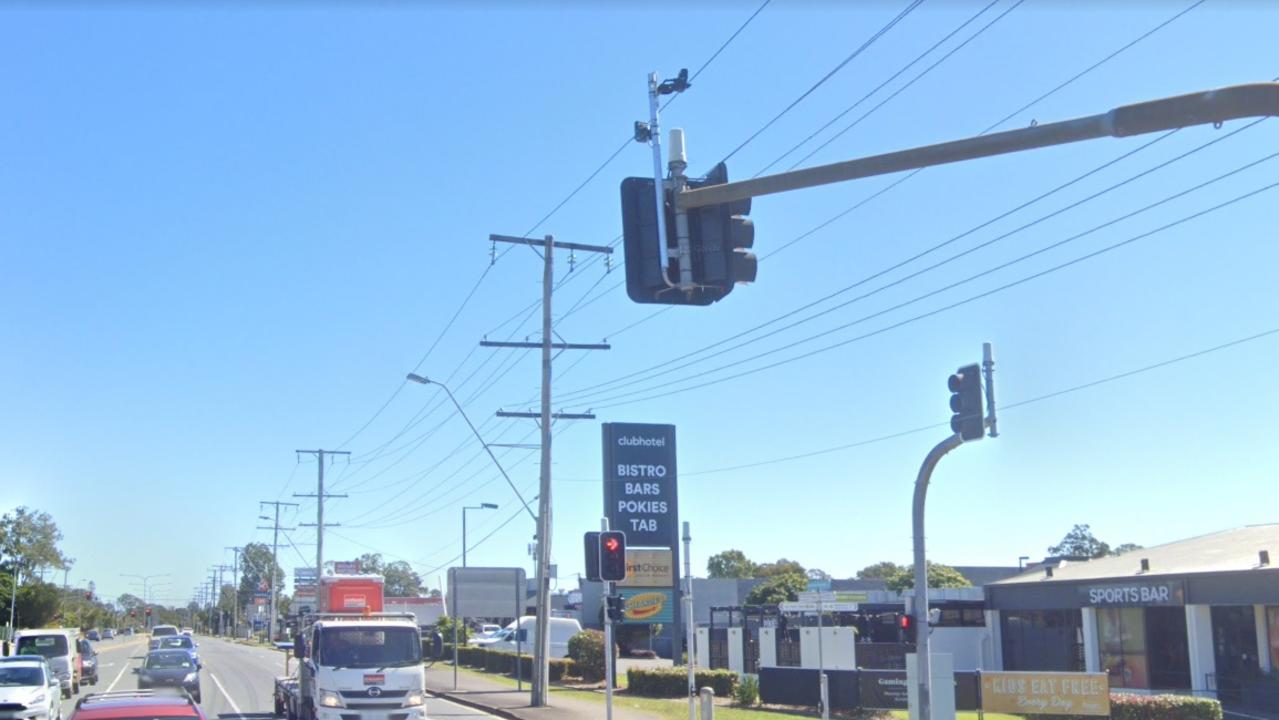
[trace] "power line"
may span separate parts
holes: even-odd
[[[698,364],[712,358],[705,357],[672,367],[668,366],[713,350],[817,306],[933,253],[1047,198],[1164,140],[1179,131],[1174,130],[1163,134],[1043,193],[945,240],[904,259],[861,278],[850,284],[780,315],[723,339],[650,367],[629,373],[618,378],[575,391],[564,392],[561,396],[580,400],[585,396],[598,395],[603,387],[615,389],[630,386]],[[745,347],[806,323],[865,299],[1001,241],[1122,187],[1242,132],[1266,119],[1262,118],[1222,135],[1080,199],[1068,204],[939,262],[908,274],[849,300],[830,307],[764,334],[720,350],[714,357]]]
[[[596,409],[610,408],[664,397],[733,380],[797,361],[893,330],[996,294],[1085,261],[1219,210],[1276,187],[1279,183],[1273,183],[1151,230],[997,287],[861,335],[850,338],[746,371],[680,388],[639,398],[609,403],[642,392],[638,391],[604,399],[605,404],[595,404]],[[811,337],[723,366],[689,377],[658,385],[663,387],[691,380],[777,352],[795,347],[797,344],[830,334],[856,323],[891,312],[923,299],[958,286],[1064,244],[1128,217],[1124,216],[1052,244],[1026,255],[881,311]],[[1274,158],[1278,153],[1263,158],[1260,162]]]
[[[1255,334],[1164,360],[1123,372],[1012,403],[1001,403],[1000,412],[1023,407],[1149,372],[1278,334],[1279,328],[1273,328]],[[878,443],[906,436],[949,426],[949,422],[941,422],[857,441],[807,452],[752,462],[680,473],[684,477],[714,474],[794,461],[832,453]]]
[[[786,157],[813,139],[832,125],[878,92],[953,37],[996,5],[1001,0],[991,0],[991,2],[980,9],[925,50],[855,102],[777,158],[756,172],[753,177],[758,177],[770,169]]]
[[[726,162],[799,104],[862,53],[913,11],[922,4],[923,0],[914,0],[891,20],[872,35],[826,74],[801,94],[781,111],[738,145],[723,158],[721,162]]]

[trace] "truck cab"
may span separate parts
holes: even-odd
[[[301,618],[292,650],[298,661],[297,674],[276,680],[275,713],[296,720],[426,720],[421,634],[413,613],[381,613],[381,577],[370,583],[369,577],[325,577],[321,582],[326,592],[321,597],[321,609],[337,609]]]

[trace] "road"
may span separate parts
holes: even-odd
[[[205,636],[197,636],[196,640],[203,665],[201,672],[201,707],[209,718],[268,720],[272,717],[273,704],[272,700],[273,678],[284,674],[284,653],[263,647],[243,645]],[[131,669],[139,667],[146,652],[147,636],[129,637],[95,643],[99,660],[99,683],[95,686],[82,686],[79,694],[63,702],[63,716],[69,719],[78,698],[96,692],[137,689],[136,678]],[[430,717],[446,720],[490,720],[494,716],[438,698],[428,696],[427,709]]]

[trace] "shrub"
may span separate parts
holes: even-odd
[[[575,664],[575,668],[581,677],[588,682],[594,682],[604,679],[605,673],[604,636],[602,632],[594,630],[583,630],[570,638],[568,645],[568,654]]]
[[[1111,712],[1110,719],[1115,720],[1222,720],[1223,716],[1220,701],[1213,699],[1179,695],[1141,695],[1121,693],[1111,693],[1110,698]],[[1026,720],[1090,720],[1085,716],[1037,715],[1026,715]]]
[[[733,699],[735,704],[745,707],[751,707],[757,704],[759,700],[759,680],[754,676],[746,675],[737,683],[733,690]]]
[[[668,668],[632,668],[627,671],[628,692],[637,695],[651,697],[666,697],[671,698],[688,696],[687,667]],[[711,687],[717,697],[734,697],[734,689],[738,681],[737,674],[729,670],[711,670],[697,669],[695,673],[695,683],[699,691],[702,687]]]
[[[440,633],[445,642],[451,643],[454,641],[453,632],[453,627],[454,623],[453,619],[447,616],[440,616],[435,623],[435,630]],[[459,645],[465,645],[469,638],[469,628],[463,621],[457,621],[457,636],[456,640]]]

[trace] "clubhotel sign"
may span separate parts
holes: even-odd
[[[1106,716],[1110,715],[1108,676],[1104,673],[997,672],[981,672],[981,706],[984,711],[1018,714]]]

